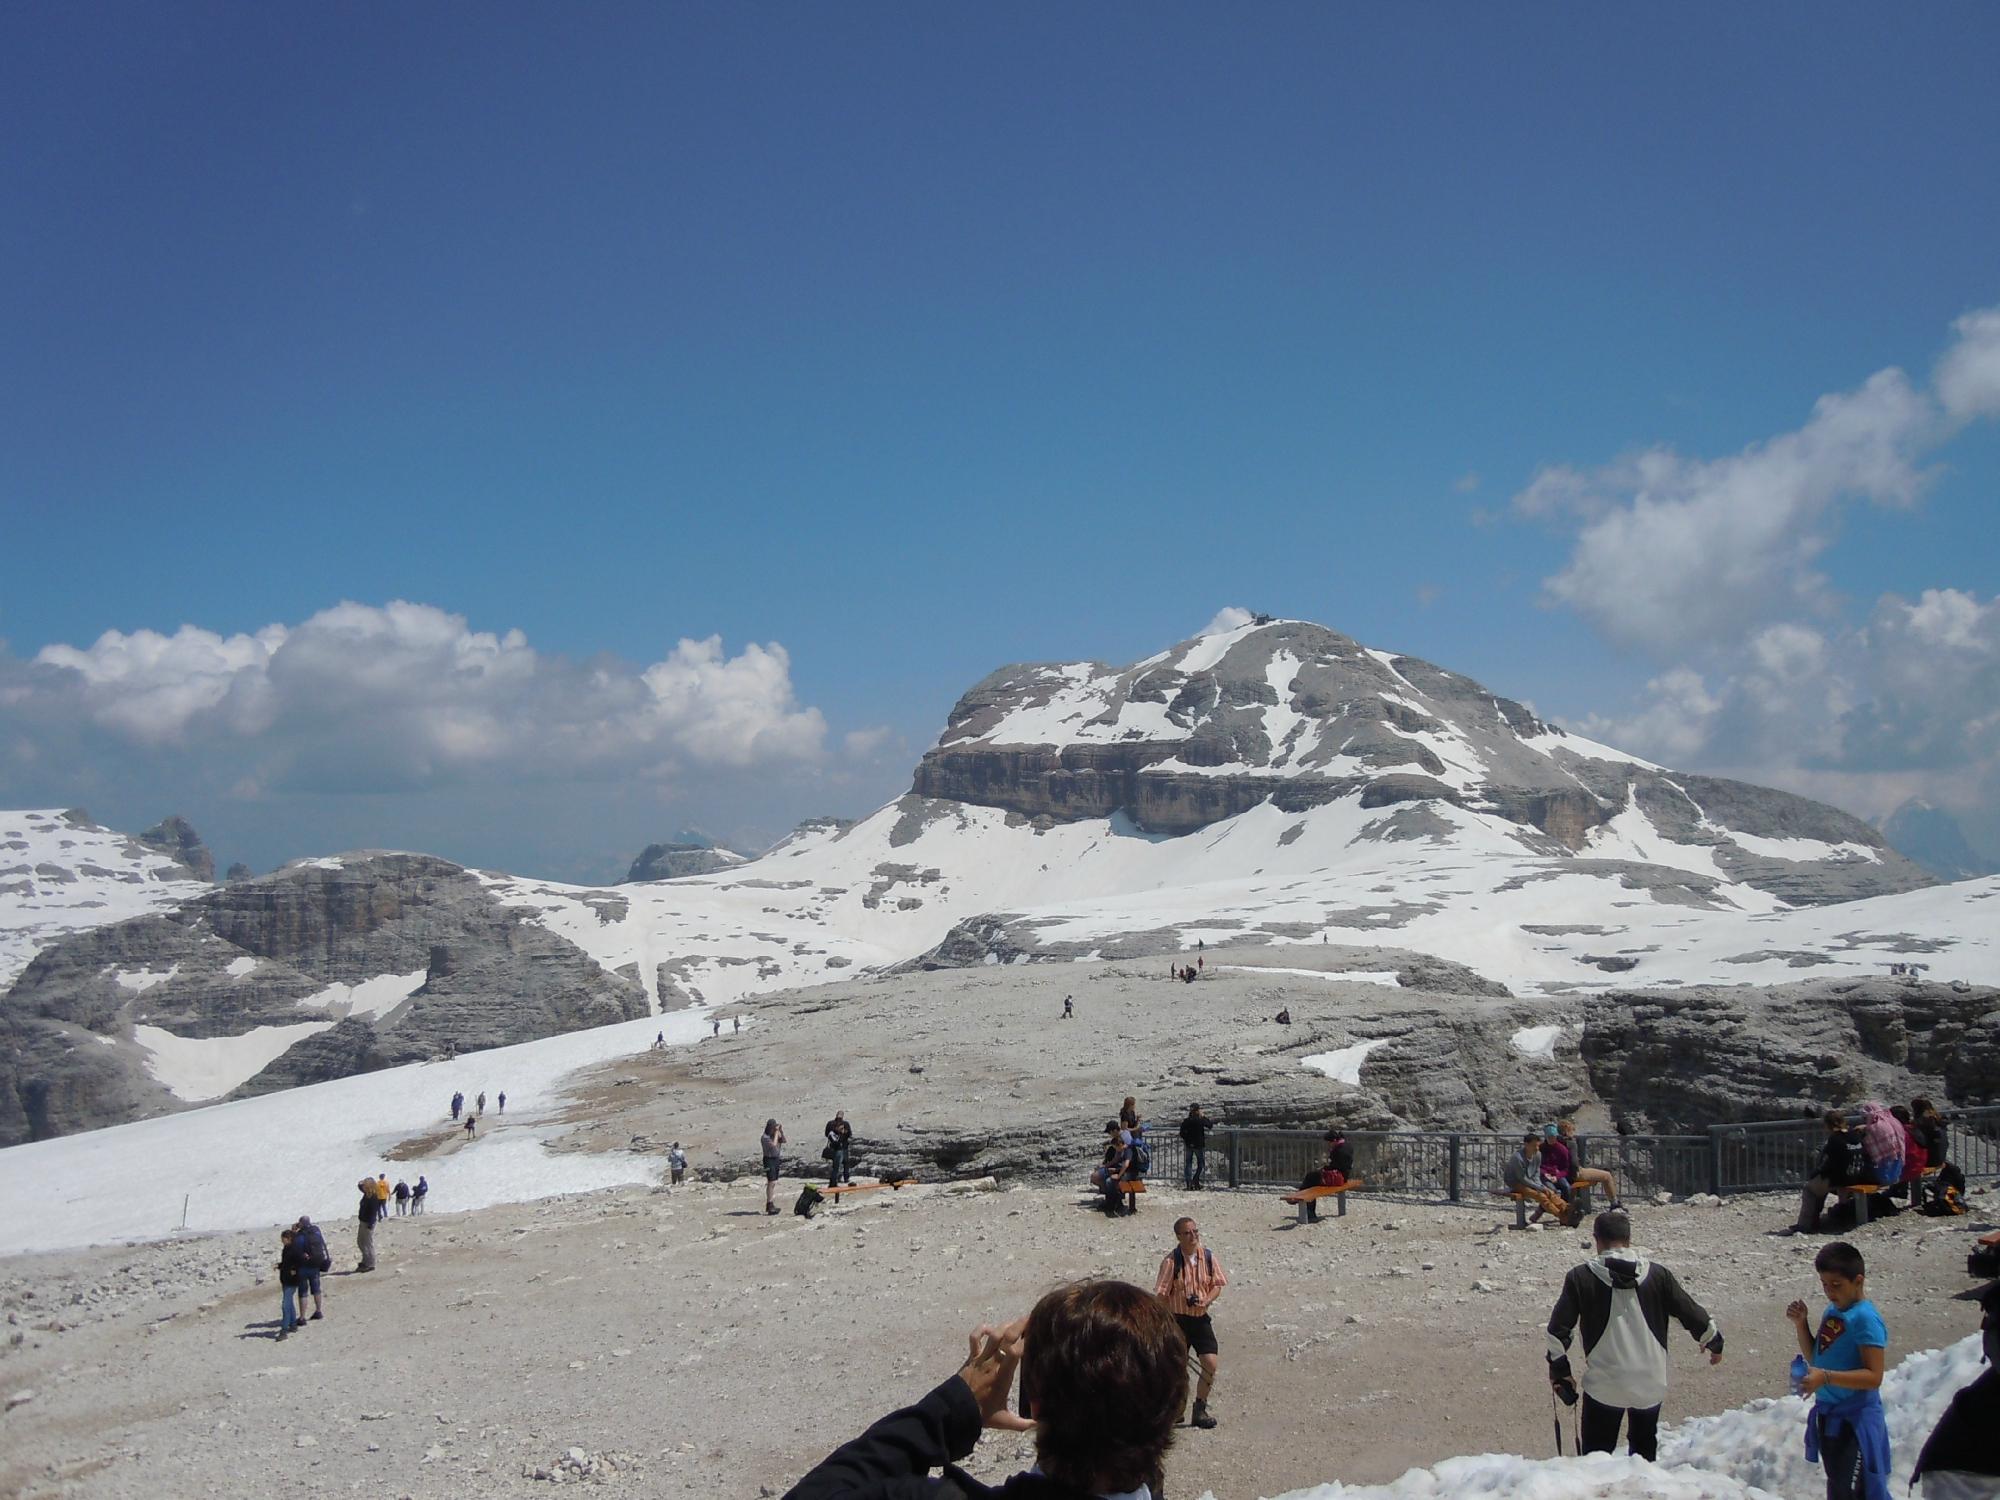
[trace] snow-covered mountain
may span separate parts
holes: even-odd
[[[97,826],[82,810],[0,811],[0,994],[10,985],[36,953],[75,932],[166,909],[207,889],[207,883],[173,855],[138,839]]]
[[[42,1091],[13,1109],[17,1127],[33,1135],[201,1099],[328,1078],[459,1045],[497,1045],[624,1015],[726,1005],[746,995],[904,963],[946,965],[1176,953],[1204,942],[1377,944],[1446,958],[1519,993],[1873,974],[1919,953],[1934,979],[2000,980],[1999,879],[1939,886],[1859,819],[1785,792],[1667,770],[1565,732],[1466,678],[1304,622],[1263,620],[1194,638],[1124,669],[1086,663],[1005,667],[964,694],[905,795],[860,822],[816,821],[755,861],[654,882],[583,888],[394,855],[313,861],[182,904],[171,921],[76,937],[43,955],[0,1002],[19,1067],[13,1086]]]

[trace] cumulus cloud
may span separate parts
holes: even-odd
[[[828,728],[819,710],[797,703],[783,646],[750,644],[732,657],[718,637],[681,641],[662,660],[638,669],[608,660],[582,664],[536,651],[520,631],[486,632],[434,606],[399,601],[382,607],[343,602],[302,622],[227,637],[189,625],[173,633],[108,631],[89,646],[50,645],[8,674],[9,701],[1,713],[41,732],[91,730],[137,748],[240,756],[239,788],[337,791],[403,789],[495,771],[509,777],[669,773],[676,767],[736,769],[817,762]]]
[[[1220,633],[1236,630],[1251,623],[1255,617],[1251,611],[1239,606],[1225,606],[1217,612],[1199,633],[1205,635]]]
[[[1856,389],[1821,396],[1804,425],[1718,459],[1700,459],[1659,446],[1595,468],[1545,467],[1511,502],[1515,516],[1547,522],[1575,537],[1567,564],[1545,582],[1550,600],[1572,608],[1610,639],[1665,655],[1735,639],[1760,622],[1792,616],[1824,617],[1835,605],[1816,566],[1843,506],[1856,502],[1907,508],[1921,496],[1927,479],[1924,458],[1966,421],[2000,415],[2000,307],[1960,317],[1928,390],[1894,368],[1879,371]]]

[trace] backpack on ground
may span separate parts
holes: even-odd
[[[810,1218],[815,1210],[822,1204],[825,1195],[815,1187],[808,1185],[803,1188],[793,1207],[793,1214],[805,1218]]]

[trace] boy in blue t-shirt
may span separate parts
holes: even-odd
[[[1865,1262],[1852,1244],[1837,1242],[1822,1248],[1814,1262],[1828,1301],[1816,1333],[1809,1328],[1806,1302],[1795,1300],[1786,1309],[1809,1367],[1802,1387],[1814,1400],[1807,1422],[1806,1454],[1825,1468],[1828,1500],[1889,1500],[1890,1447],[1879,1389],[1883,1378],[1888,1334],[1880,1315],[1865,1294]]]

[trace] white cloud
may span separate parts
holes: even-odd
[[[819,709],[797,704],[783,646],[750,644],[731,657],[717,637],[681,641],[663,660],[639,670],[606,661],[584,665],[534,651],[521,631],[475,632],[460,615],[402,600],[383,607],[344,602],[297,624],[226,637],[188,625],[172,634],[107,632],[89,647],[49,645],[10,689],[22,718],[48,726],[72,718],[140,748],[241,749],[250,759],[237,785],[313,790],[404,788],[500,766],[512,775],[616,774],[677,765],[735,768],[816,762],[828,729]]]
[[[1735,640],[1760,621],[1827,614],[1834,604],[1816,567],[1842,505],[1857,501],[1893,508],[1910,507],[1923,492],[1925,456],[1966,421],[2000,414],[2000,308],[1977,311],[1957,320],[1931,390],[1919,389],[1898,369],[1883,369],[1854,390],[1821,396],[1805,424],[1722,458],[1704,461],[1659,446],[1589,470],[1560,464],[1543,469],[1512,501],[1515,514],[1575,530],[1568,564],[1546,581],[1547,592],[1615,641],[1671,656],[1699,646]]]
[[[1251,623],[1254,618],[1253,612],[1239,606],[1225,606],[1217,612],[1198,634],[1207,635],[1233,631]]]

